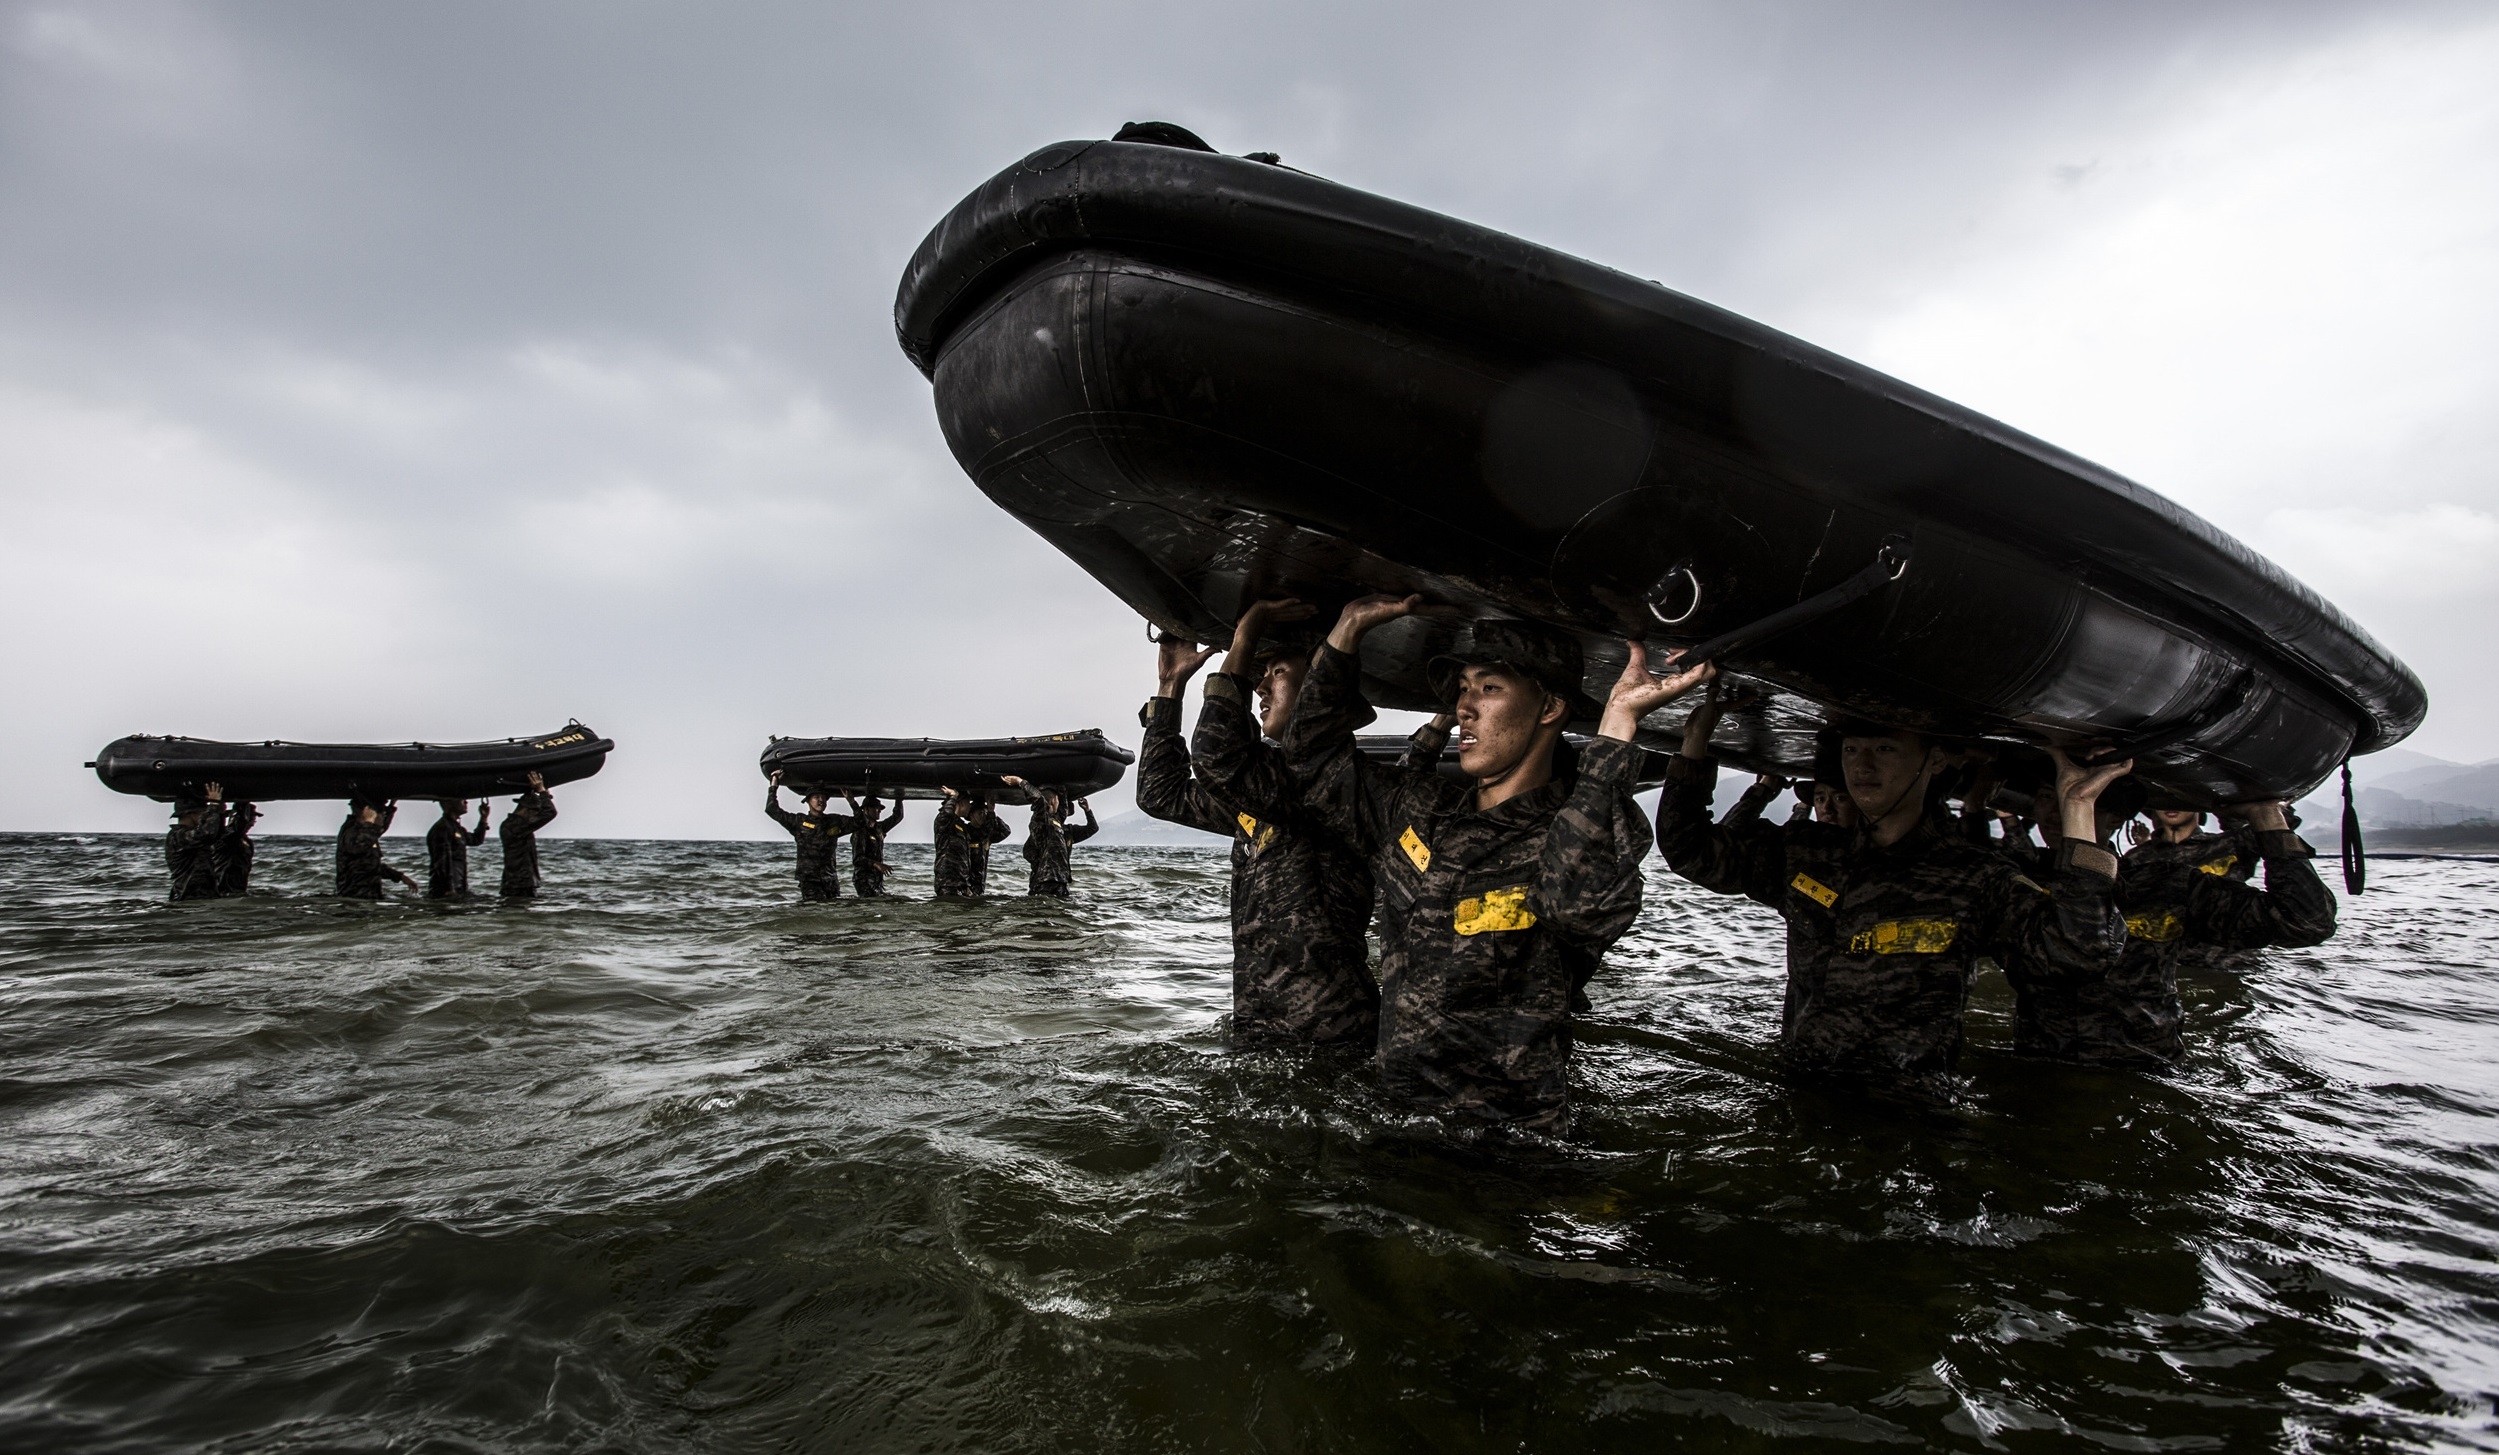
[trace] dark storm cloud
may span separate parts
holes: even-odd
[[[0,378],[14,451],[0,504],[44,542],[10,667],[47,688],[6,711],[13,826],[144,823],[61,766],[135,726],[253,736],[504,734],[576,711],[629,745],[565,826],[578,831],[745,832],[754,752],[766,731],[997,731],[1121,724],[1146,681],[1138,626],[1108,595],[984,503],[954,469],[890,327],[894,281],[926,227],[979,180],[1038,144],[1152,116],[1184,121],[1227,150],[1274,149],[1304,168],[1522,233],[1791,327],[1879,311],[1886,290],[1943,264],[2001,189],[2100,166],[2092,139],[2261,65],[2412,26],[2435,32],[2469,10],[2269,4],[2224,6],[1079,6],[9,5],[0,67]]]

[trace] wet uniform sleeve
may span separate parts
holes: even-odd
[[[1398,759],[1398,766],[1409,771],[1429,773],[1435,771],[1445,751],[1451,729],[1426,722],[1409,736],[1406,747]]]
[[[983,817],[974,829],[973,834],[977,841],[984,845],[992,845],[1002,842],[1011,835],[1012,830],[992,806],[985,810]]]
[[[1192,745],[1192,758],[1198,779],[1218,802],[1257,818],[1271,818],[1297,811],[1302,796],[1300,786],[1281,749],[1265,741],[1249,710],[1249,688],[1240,678],[1224,674],[1209,676]],[[1234,824],[1227,818],[1223,831],[1230,832]]]
[[[1235,818],[1218,807],[1197,780],[1188,747],[1179,734],[1181,706],[1177,698],[1156,697],[1149,699],[1139,715],[1146,732],[1139,753],[1136,806],[1149,817],[1227,836],[1235,831]]]
[[[1377,852],[1392,830],[1385,825],[1404,822],[1416,784],[1437,782],[1430,776],[1372,764],[1359,749],[1354,735],[1377,716],[1361,691],[1358,659],[1323,643],[1316,651],[1283,739],[1283,757],[1302,784],[1302,805],[1332,831],[1365,853]]]
[[[2125,922],[2116,902],[2118,859],[2100,846],[2065,839],[2050,861],[2044,883],[2025,873],[2012,860],[1997,855],[1986,859],[1990,882],[1983,897],[1990,919],[1981,953],[1992,956],[2014,981],[2092,983],[2117,966],[2126,942]]]
[[[1640,866],[1652,843],[1649,825],[1631,795],[1641,755],[1638,745],[1600,736],[1582,747],[1576,783],[1546,838],[1539,871],[1538,902],[1541,918],[1567,944],[1600,955],[1627,931],[1638,915],[1643,891]]]
[[[1085,807],[1085,822],[1081,825],[1066,825],[1066,842],[1072,846],[1093,837],[1099,830],[1100,825],[1089,803]]]
[[[2294,831],[2280,830],[2254,834],[2254,845],[2264,868],[2265,888],[2225,876],[2199,873],[2188,903],[2188,934],[2200,941],[2233,949],[2304,948],[2324,943],[2336,931],[2336,902],[2313,866],[2313,852]]]
[[[793,834],[797,833],[803,820],[802,816],[781,806],[778,799],[779,783],[768,784],[765,811],[775,822]],[[516,804],[515,814],[521,810]]]
[[[1720,824],[1713,821],[1712,803],[1717,769],[1715,760],[1700,760],[1677,754],[1671,757],[1657,809],[1656,843],[1670,867],[1678,876],[1719,894],[1740,894],[1777,909],[1785,904],[1787,826],[1765,823],[1757,817]]]
[[[902,800],[897,799],[890,814],[878,824],[880,832],[888,832],[903,821],[904,814],[904,805]]]

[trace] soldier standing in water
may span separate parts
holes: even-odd
[[[884,860],[886,837],[904,818],[904,801],[898,797],[889,815],[885,815],[882,803],[873,793],[863,801],[843,790],[857,826],[852,832],[854,889],[861,898],[883,897],[888,870]]]
[[[542,883],[535,834],[557,816],[557,809],[539,771],[528,773],[528,791],[520,796],[498,830],[503,852],[503,860],[499,893],[506,899],[533,899]]]
[[[224,827],[215,844],[212,856],[216,895],[223,897],[241,896],[247,892],[256,856],[256,846],[250,834],[260,815],[255,804],[243,799],[229,806]]]
[[[935,886],[938,897],[977,897],[984,892],[990,847],[1010,836],[1011,831],[997,813],[989,793],[948,788],[935,817]]]
[[[1084,812],[1086,822],[1071,827],[1067,822],[1061,796],[1054,788],[1035,789],[1030,822],[1022,851],[1029,864],[1028,896],[1068,897],[1072,884],[1071,846],[1092,837],[1100,829],[1088,800],[1078,799],[1075,805]],[[1001,781],[1009,786],[1020,786],[1021,779],[1008,778]]]
[[[361,799],[352,801],[337,838],[336,890],[337,897],[378,901],[382,899],[385,878],[396,879],[412,889],[419,887],[410,876],[384,862],[380,844],[396,815],[395,801],[374,802]]]
[[[840,838],[856,829],[859,821],[852,816],[830,814],[828,796],[819,791],[806,796],[806,813],[796,813],[780,806],[778,795],[784,774],[776,769],[769,777],[765,813],[792,835],[796,849],[796,872],[801,902],[821,902],[840,898],[838,851]]]
[[[221,786],[212,782],[204,786],[203,797],[176,799],[174,823],[169,827],[164,846],[169,878],[169,901],[215,897],[218,892],[214,858],[216,844],[224,832],[226,820]]]
[[[478,803],[478,818],[475,827],[464,829],[460,821],[468,806],[464,799],[440,799],[441,814],[429,828],[426,839],[429,861],[428,898],[464,898],[468,896],[467,850],[484,841],[489,812],[487,803]]]

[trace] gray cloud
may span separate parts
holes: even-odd
[[[150,827],[155,810],[109,797],[74,765],[107,737],[140,728],[242,736],[502,736],[579,714],[625,744],[607,775],[570,796],[563,827],[579,833],[753,834],[754,753],[768,731],[979,733],[1125,724],[1148,680],[1142,630],[1105,592],[985,504],[954,468],[890,328],[891,291],[912,246],[963,191],[1034,146],[1148,116],[1597,258],[1909,373],[2143,477],[2319,577],[2425,670],[2440,707],[2422,744],[2457,757],[2498,752],[2490,652],[2454,613],[2481,588],[2471,566],[2434,591],[2405,563],[2496,521],[2487,404],[2386,401],[2322,431],[2339,467],[2407,483],[2339,497],[2292,465],[2242,481],[2226,465],[2256,406],[2146,428],[2127,347],[2094,354],[2086,318],[2035,359],[1979,325],[2055,314],[2008,277],[2141,298],[2072,238],[2113,236],[2278,155],[2209,117],[2330,115],[2353,67],[2400,67],[2490,27],[2471,7],[2275,5],[1652,6],[878,7],[5,5],[0,15],[0,454],[0,524],[16,547],[3,669],[25,688],[0,707],[0,822],[15,828]],[[2487,285],[2417,339],[2423,379],[2490,367],[2488,234],[2479,258],[2430,264]],[[2454,199],[2422,177],[2392,205],[2453,210]],[[2499,155],[2499,126],[2479,111],[2451,121]],[[2358,276],[2312,280],[2317,293],[2366,301]],[[2184,340],[2188,360],[2227,358],[2217,335]],[[2334,329],[2373,328],[2358,307],[2331,311]]]

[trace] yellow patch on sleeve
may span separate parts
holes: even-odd
[[[1838,893],[1809,876],[1800,872],[1791,881],[1792,888],[1828,909],[1836,903]]]
[[[1272,843],[1277,830],[1271,825],[1261,825],[1259,821],[1247,813],[1240,813],[1235,815],[1242,834],[1254,851],[1263,851]]]
[[[1939,954],[1948,951],[1957,938],[1958,923],[1951,920],[1902,920],[1881,922],[1859,932],[1851,938],[1848,948],[1853,953],[1896,954]]]
[[[1411,825],[1405,828],[1398,841],[1400,847],[1414,865],[1418,872],[1428,873],[1432,857],[1429,847],[1424,843]]]
[[[2238,855],[2228,855],[2215,860],[2198,865],[2199,871],[2205,874],[2220,877],[2228,875],[2238,862]]]
[[[2185,932],[2185,924],[2174,911],[2165,910],[2155,915],[2128,915],[2125,922],[2128,934],[2131,938],[2153,943],[2166,943],[2181,938]]]
[[[1521,885],[1489,891],[1481,897],[1462,900],[1456,907],[1453,924],[1456,932],[1462,936],[1527,929],[1537,924],[1537,917],[1526,905],[1528,887]]]

